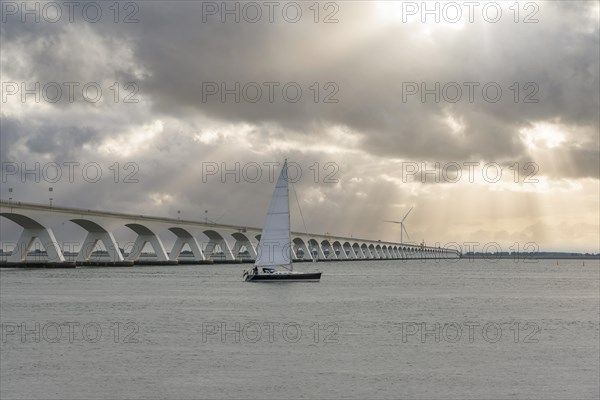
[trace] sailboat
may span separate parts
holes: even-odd
[[[320,281],[321,272],[305,273],[294,271],[292,262],[289,202],[289,189],[287,175],[287,160],[286,158],[279,176],[274,190],[260,239],[254,269],[243,272],[243,280],[251,282],[264,281]]]

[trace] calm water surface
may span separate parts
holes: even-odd
[[[321,283],[242,283],[240,265],[187,266],[37,270],[4,269],[0,271],[0,319],[2,323],[0,362],[0,395],[1,399],[161,398],[284,399],[291,398],[364,399],[410,398],[459,399],[535,398],[544,399],[598,399],[600,382],[599,290],[600,268],[598,261],[542,261],[520,264],[506,259],[495,263],[479,260],[451,261],[396,261],[299,264],[301,269],[318,268],[324,272]]]

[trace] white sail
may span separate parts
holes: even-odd
[[[291,249],[290,226],[289,203],[289,191],[287,177],[287,159],[283,166],[274,191],[272,197],[259,243],[255,265],[258,266],[272,266],[287,265],[291,266]]]

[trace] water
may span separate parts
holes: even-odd
[[[473,399],[524,398],[597,399],[600,395],[599,281],[600,267],[598,261],[544,261],[516,264],[508,259],[493,263],[480,260],[451,262],[393,261],[303,264],[304,269],[318,268],[324,272],[321,283],[241,283],[241,265],[220,265],[114,268],[85,268],[73,270],[0,270],[0,305],[3,336],[0,357],[0,397],[4,399],[159,398],[287,399],[292,398],[363,399],[396,398]],[[18,332],[23,327],[31,331],[25,335]]]

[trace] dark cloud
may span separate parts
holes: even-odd
[[[151,95],[157,111],[184,116],[197,113],[223,120],[254,123],[275,122],[285,127],[300,131],[316,121],[331,125],[344,125],[364,135],[365,146],[374,154],[403,157],[517,157],[526,151],[518,139],[518,130],[532,122],[558,118],[564,124],[588,125],[598,131],[598,21],[584,16],[589,6],[580,5],[574,11],[562,3],[543,3],[538,24],[515,24],[509,17],[496,24],[480,22],[458,30],[434,27],[430,36],[419,32],[419,24],[393,24],[383,29],[366,16],[369,5],[361,3],[343,4],[339,24],[315,24],[306,19],[297,24],[275,23],[240,24],[200,23],[201,6],[193,2],[167,8],[164,3],[144,4],[144,16],[133,30],[135,55],[152,73],[144,82],[144,90]],[[202,101],[203,82],[227,83],[270,82],[297,82],[303,87],[305,96],[299,103],[289,104],[280,97],[273,103],[235,103],[231,95],[222,103],[217,95]],[[425,82],[430,89],[436,83],[459,82],[464,92],[461,102],[451,104],[443,100],[437,104],[430,95],[424,104],[414,95],[406,103],[402,97],[403,82]],[[315,81],[337,83],[337,104],[314,104],[307,89]],[[448,112],[465,122],[464,141],[452,136],[442,116]],[[493,103],[483,99],[481,89],[488,82],[497,83],[503,90],[501,101]],[[463,82],[478,82],[473,103],[469,102]],[[519,87],[517,103],[511,88],[516,82]],[[524,103],[527,94],[537,103]]]
[[[84,23],[49,26],[40,37],[40,28],[30,29],[28,24],[10,24],[3,28],[11,31],[4,44],[19,43],[31,59],[25,74],[47,81],[80,81],[133,80],[137,73],[141,92],[151,100],[156,113],[185,117],[199,113],[222,121],[255,123],[273,122],[300,132],[315,122],[327,125],[344,125],[364,135],[365,147],[377,154],[402,157],[494,157],[517,156],[526,151],[518,140],[518,130],[528,123],[559,118],[563,124],[588,125],[598,130],[598,25],[593,18],[585,17],[588,6],[580,5],[573,10],[563,3],[543,3],[538,24],[516,24],[508,16],[495,25],[480,20],[461,29],[430,27],[431,33],[423,33],[421,24],[388,24],[382,28],[370,13],[373,5],[362,3],[342,4],[338,24],[314,24],[308,16],[296,24],[287,23],[276,13],[276,23],[221,23],[218,17],[208,17],[208,23],[202,23],[202,2],[178,2],[177,6],[163,2],[140,2],[139,24],[115,24],[108,17],[95,24]],[[452,82],[459,83],[464,94],[455,105],[443,100],[436,102],[430,94],[422,104],[418,95],[403,99],[403,84],[409,82],[424,83],[430,88]],[[228,87],[256,81],[263,90],[263,100],[255,104],[228,95],[223,103],[217,95],[202,99],[206,82],[226,83]],[[267,89],[263,82],[297,82],[303,89],[303,99],[293,105],[285,101],[278,86],[273,103],[266,101]],[[320,99],[338,88],[335,104],[314,103],[310,87],[315,81],[323,85],[330,81],[338,85],[327,90],[320,88]],[[464,140],[456,140],[443,118],[446,112],[464,121]],[[500,102],[492,103],[483,99],[481,88],[488,82],[497,83],[503,90]],[[476,82],[474,102],[469,102],[465,82]],[[514,90],[510,89],[516,81],[519,87],[518,102],[513,101]],[[538,103],[523,103],[527,94]],[[7,75],[16,74],[7,62]],[[13,33],[22,29],[22,36]]]

